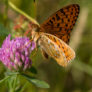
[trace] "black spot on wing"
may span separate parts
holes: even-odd
[[[52,20],[48,21],[52,24],[53,24],[53,21]]]
[[[60,23],[58,23],[57,26],[58,28],[60,25]]]
[[[52,20],[55,21],[55,17],[53,17]]]
[[[63,9],[62,9],[59,11],[65,15],[65,13]]]
[[[60,20],[60,18],[58,14],[56,14],[57,21],[58,20]]]

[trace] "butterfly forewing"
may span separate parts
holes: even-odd
[[[68,43],[70,38],[70,33],[73,28],[73,26],[74,26],[76,21],[79,14],[80,8],[78,4],[74,4],[67,6],[61,9],[55,13],[51,16],[42,24],[41,25],[42,30],[39,30],[44,32],[47,33],[52,34],[63,40],[64,42]]]
[[[73,50],[64,42],[58,38],[54,36],[49,34],[43,33],[40,38],[39,43],[39,44],[41,48],[42,49],[50,56],[54,58],[57,62],[59,65],[63,66],[67,66],[68,62],[74,58],[75,56],[75,54]]]

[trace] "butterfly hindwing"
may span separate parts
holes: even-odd
[[[42,49],[50,56],[56,60],[59,65],[63,66],[67,66],[68,62],[74,58],[75,56],[75,54],[73,50],[64,42],[58,38],[54,36],[49,34],[43,33],[40,38],[39,43],[39,44],[41,48]]]
[[[64,42],[68,43],[69,42],[71,30],[73,29],[73,25],[74,26],[76,21],[79,14],[80,8],[78,4],[74,4],[67,6],[59,10],[51,16],[42,24],[41,25],[42,30],[40,30],[46,33],[52,34],[63,40]]]

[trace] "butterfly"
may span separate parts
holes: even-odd
[[[55,59],[59,65],[64,67],[67,66],[70,61],[75,58],[75,53],[73,49],[68,45],[70,38],[70,34],[74,26],[79,14],[80,8],[81,7],[77,4],[71,4],[73,5],[69,5],[59,10],[53,14],[43,23],[39,26],[37,25],[33,25],[32,35],[32,39],[40,46],[43,53],[45,57],[48,57],[49,56]]]
[[[70,34],[74,26],[79,14],[80,10],[80,6],[77,4],[73,4],[69,5],[59,10],[53,14],[45,21],[41,24],[39,25],[35,23],[32,23],[30,22],[32,36],[32,40],[36,43],[37,47],[39,45],[43,54],[47,59],[48,57],[49,56],[55,59],[60,66],[66,67],[70,61],[74,59],[75,57],[75,53],[73,49],[68,45],[70,38]]]

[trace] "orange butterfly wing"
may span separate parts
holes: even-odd
[[[64,66],[64,67],[68,65],[69,62],[75,58],[75,53],[72,49],[72,48],[69,47],[66,43],[55,36],[50,34],[44,33],[42,33],[38,42],[38,43],[43,51],[45,52],[45,54],[50,56],[56,60],[59,65]]]
[[[67,6],[59,10],[51,16],[42,24],[41,25],[42,30],[40,31],[47,33],[52,34],[63,40],[64,42],[68,43],[69,42],[71,30],[73,29],[73,25],[74,26],[76,21],[79,14],[80,8],[78,4],[74,4]]]

